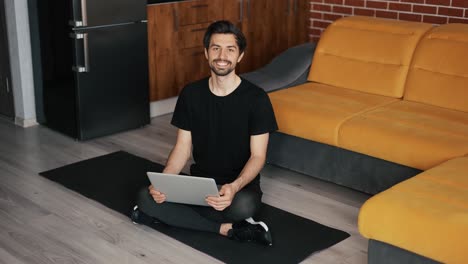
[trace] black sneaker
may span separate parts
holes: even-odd
[[[228,238],[239,241],[253,241],[268,246],[272,246],[272,239],[271,234],[267,225],[263,222],[256,222],[251,218],[246,219],[246,220],[239,222],[233,224],[233,228],[228,231]]]
[[[153,224],[158,223],[160,222],[156,219],[146,214],[139,210],[137,205],[136,204],[131,213],[130,217],[133,223],[136,224],[150,225]]]

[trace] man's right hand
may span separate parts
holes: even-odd
[[[166,199],[166,195],[156,190],[153,186],[154,185],[150,185],[148,188],[150,194],[156,202],[157,203],[163,203]]]

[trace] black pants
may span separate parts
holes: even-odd
[[[230,206],[222,211],[218,211],[211,207],[180,204],[178,203],[164,202],[160,204],[156,203],[150,194],[147,187],[142,188],[138,193],[137,204],[140,210],[144,213],[159,220],[164,223],[172,226],[196,230],[219,233],[221,223],[233,223],[253,216],[257,213],[261,206],[261,201],[262,193],[258,186],[247,186],[236,194]]]

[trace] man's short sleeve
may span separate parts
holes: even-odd
[[[171,122],[171,124],[179,128],[184,130],[191,131],[190,112],[189,102],[188,99],[189,95],[188,94],[187,87],[185,87],[181,92],[178,98],[176,105]]]
[[[251,106],[251,109],[249,121],[249,131],[250,135],[258,135],[271,132],[276,131],[278,128],[272,105],[268,96],[262,89],[260,92],[256,97],[256,98]]]

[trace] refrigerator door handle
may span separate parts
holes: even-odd
[[[87,8],[87,0],[80,0],[80,4],[78,5],[75,4],[75,1],[73,1],[74,10],[75,10],[79,8],[80,9],[79,15],[81,15],[81,20],[71,20],[69,21],[69,25],[75,27],[84,27],[88,25]],[[75,19],[77,15],[76,13],[75,17]]]
[[[87,0],[81,0],[81,8],[82,16],[83,26],[87,26],[88,25],[87,8]]]
[[[70,37],[75,39],[75,42],[78,42],[78,40],[83,40],[83,60],[84,66],[82,66],[76,65],[72,66],[72,70],[79,73],[85,72],[89,72],[90,71],[89,62],[89,54],[88,37],[88,33],[70,33]],[[79,57],[78,53],[76,53],[77,55],[75,56]],[[78,46],[77,44],[76,47]]]

